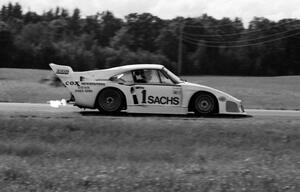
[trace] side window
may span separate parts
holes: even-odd
[[[144,83],[155,84],[159,84],[160,82],[160,80],[158,76],[157,70],[145,69],[140,69],[142,70],[137,70],[133,71],[133,76],[134,82],[139,83]]]
[[[174,84],[172,80],[165,74],[161,71],[159,71],[159,74],[162,84]]]
[[[131,71],[127,71],[129,72],[122,73],[114,76],[110,78],[110,80],[115,82],[122,83],[132,83],[134,82]]]

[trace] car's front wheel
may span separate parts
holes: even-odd
[[[213,95],[209,93],[200,93],[195,97],[194,104],[194,112],[198,115],[210,115],[214,113],[216,113],[218,104],[217,103],[217,102]]]
[[[100,93],[97,99],[97,103],[100,111],[106,113],[112,114],[120,112],[122,108],[123,101],[124,99],[122,94],[119,90],[111,88],[107,88],[101,92]]]

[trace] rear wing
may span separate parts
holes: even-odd
[[[50,64],[49,64],[51,68],[55,73],[58,77],[63,77],[70,76],[73,72],[72,68],[68,66],[63,65],[59,65],[52,63]]]
[[[74,92],[76,87],[73,85],[77,85],[79,80],[75,77],[77,77],[76,72],[73,72],[72,68],[68,66],[63,65],[59,65],[51,63],[52,64],[49,64],[51,68],[54,72],[55,74],[62,82],[71,92],[72,93]]]

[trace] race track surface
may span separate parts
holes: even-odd
[[[0,111],[1,115],[9,114],[13,113],[24,114],[41,114],[56,115],[60,115],[72,117],[88,115],[97,115],[105,117],[110,117],[101,114],[96,110],[88,110],[80,109],[72,105],[68,104],[64,106],[59,106],[58,108],[52,107],[48,103],[44,104],[30,103],[0,103]],[[263,116],[268,117],[268,116],[277,117],[275,116],[282,117],[291,117],[300,118],[300,111],[292,110],[266,110],[250,109],[246,109],[247,117],[254,117],[258,116],[263,117]],[[162,115],[165,116],[186,117],[197,118],[192,113],[186,116],[182,115],[179,116],[175,115]],[[138,114],[133,114],[140,116],[158,116],[160,115]],[[132,114],[122,113],[117,116],[123,116],[132,115]],[[216,117],[225,117],[222,115],[217,115]],[[235,117],[234,115],[229,117]],[[235,116],[238,117],[240,116]]]

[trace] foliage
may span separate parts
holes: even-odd
[[[159,63],[170,66],[175,72],[177,67],[180,39],[182,43],[182,52],[183,74],[244,75],[300,75],[300,57],[298,53],[300,48],[300,20],[292,19],[283,19],[277,22],[261,17],[254,17],[246,29],[240,18],[231,19],[227,18],[216,19],[206,14],[193,18],[176,17],[170,20],[165,20],[149,13],[130,13],[123,19],[118,18],[110,11],[99,13],[82,18],[80,9],[75,9],[70,13],[65,9],[60,7],[46,11],[40,15],[32,11],[24,13],[20,4],[9,3],[0,9],[0,51],[1,67],[39,68],[43,69],[48,67],[49,62],[71,65],[76,70],[85,70],[145,62],[150,63]]]
[[[0,60],[1,62],[0,67],[11,66],[13,65],[12,53],[13,55],[15,51],[13,36],[12,33],[8,28],[7,24],[4,22],[0,21]]]

